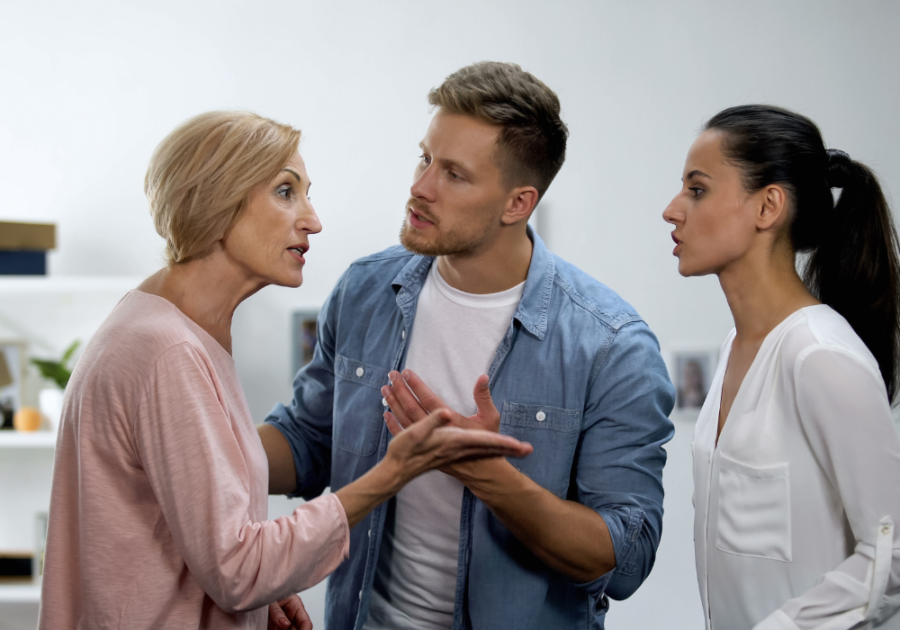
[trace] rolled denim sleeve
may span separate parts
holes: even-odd
[[[616,568],[593,582],[580,585],[603,605],[602,594],[621,600],[633,594],[649,574],[653,566],[662,531],[663,501],[662,471],[666,461],[666,452],[662,446],[673,437],[674,427],[668,417],[674,405],[675,391],[660,353],[656,338],[643,321],[637,320],[623,325],[616,331],[607,351],[597,357],[591,377],[575,474],[579,502],[595,510],[606,522],[615,551]]]
[[[297,488],[289,497],[300,497],[309,500],[319,495],[330,485],[334,388],[334,364],[336,329],[347,274],[345,274],[326,301],[317,318],[317,342],[312,360],[298,372],[293,383],[294,397],[289,407],[278,402],[264,421],[277,428],[288,441],[293,455],[297,479]]]

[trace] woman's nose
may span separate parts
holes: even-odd
[[[674,224],[681,220],[681,216],[680,212],[676,209],[676,198],[672,200],[664,210],[662,214],[662,218],[667,222],[671,224]]]
[[[321,232],[322,228],[322,225],[318,216],[310,203],[307,209],[300,218],[301,229],[311,234],[315,234]]]

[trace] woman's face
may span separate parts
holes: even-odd
[[[223,246],[226,254],[243,268],[248,276],[258,278],[268,284],[296,287],[303,282],[302,272],[305,262],[304,255],[309,249],[308,236],[321,231],[321,225],[308,196],[311,184],[301,157],[297,152],[271,181],[258,185],[250,191],[243,213],[223,238]]]
[[[671,234],[676,244],[673,254],[679,258],[679,272],[684,276],[697,276],[720,272],[731,263],[740,258],[752,247],[757,231],[758,194],[748,194],[743,188],[740,169],[726,160],[721,150],[721,133],[713,130],[707,130],[698,137],[689,150],[684,167],[681,190],[670,203],[663,213],[663,219],[676,227]]]

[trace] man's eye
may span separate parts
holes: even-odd
[[[431,157],[424,154],[423,153],[420,157],[420,158],[425,165],[430,164],[431,159],[429,158]]]
[[[460,176],[452,171],[448,171],[450,177],[455,180],[460,179]]]

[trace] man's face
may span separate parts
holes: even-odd
[[[499,231],[508,200],[508,190],[501,184],[501,174],[495,161],[496,142],[500,128],[468,116],[439,111],[433,118],[421,144],[422,156],[416,168],[410,199],[406,206],[406,216],[400,235],[401,243],[412,252],[429,256],[473,254],[488,246]]]

